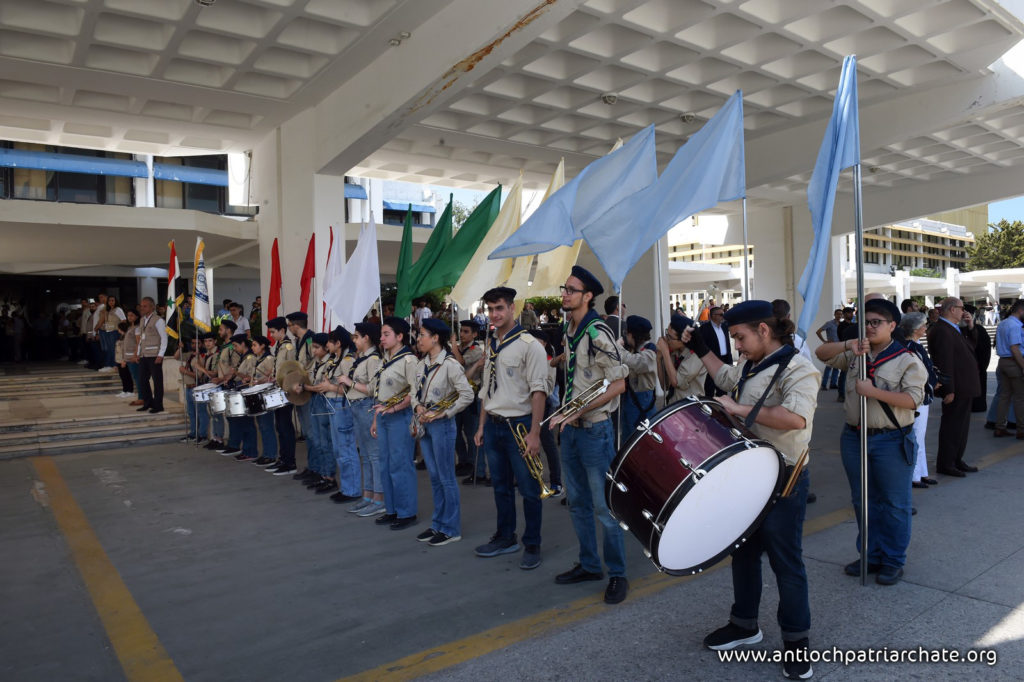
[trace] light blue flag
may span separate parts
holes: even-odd
[[[618,204],[583,229],[583,236],[601,263],[617,291],[621,291],[621,285],[627,274],[644,253],[674,226],[691,215],[714,206],[722,201],[729,201],[745,196],[745,168],[742,97],[741,91],[737,91],[726,103],[721,110],[681,147],[655,183]]]
[[[798,284],[798,290],[805,301],[797,325],[798,333],[805,339],[816,316],[827,265],[831,239],[831,225],[838,182],[841,170],[860,163],[860,151],[856,65],[856,57],[850,54],[844,60],[832,113],[821,145],[807,192],[814,233],[814,239],[807,264]]]
[[[627,197],[647,187],[657,179],[657,166],[654,142],[654,126],[650,125],[638,133],[619,149],[589,164],[572,180],[541,204],[525,223],[488,256],[489,260],[532,255],[549,251],[561,246],[570,246],[581,237],[582,229]]]

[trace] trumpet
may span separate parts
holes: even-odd
[[[407,387],[394,396],[380,403],[379,403],[384,409],[388,409],[392,407],[396,406],[404,400],[406,396],[408,396],[410,391],[408,387]],[[375,409],[376,405],[369,407],[368,412],[371,412]]]
[[[536,479],[540,486],[541,490],[540,499],[545,499],[555,493],[545,484],[543,478],[543,463],[538,455],[530,454],[526,441],[528,432],[524,424],[518,423],[514,426],[509,422],[509,426],[521,455],[522,456],[531,475]]]
[[[432,412],[440,414],[452,407],[456,402],[458,398],[458,391],[454,391],[441,400],[427,408],[427,412]],[[410,426],[410,432],[413,437],[419,439],[422,434],[422,422],[420,416],[413,416]]]
[[[573,417],[579,413],[600,396],[608,390],[610,383],[607,379],[603,379],[602,383],[593,385],[576,397],[571,399],[542,422],[542,426],[555,417],[560,416],[566,419]]]

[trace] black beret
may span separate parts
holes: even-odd
[[[369,322],[359,322],[354,325],[355,331],[365,336],[379,339],[380,333],[380,324]]]
[[[217,340],[217,334],[211,331],[212,332],[207,332],[201,333],[199,338],[204,341],[207,340]]]
[[[269,329],[283,330],[287,328],[287,322],[286,318],[278,316],[272,319],[267,322],[266,325]]]
[[[475,320],[470,319],[466,320],[460,322],[459,325],[471,328],[474,330],[479,330],[480,326]]]
[[[773,307],[771,302],[762,300],[751,300],[744,301],[730,308],[724,315],[726,322],[730,325],[759,322],[763,320],[770,319],[774,317]]]
[[[312,343],[318,345],[322,347],[326,347],[327,342],[329,339],[329,335],[326,333],[314,333],[311,337]]]
[[[264,336],[256,334],[252,336],[252,342],[260,344],[264,346],[269,346],[269,339]]]
[[[233,320],[225,319],[220,321],[220,326],[228,328],[229,330],[233,332],[237,330],[237,325]]]
[[[586,291],[590,292],[596,296],[598,296],[604,293],[604,289],[600,282],[592,273],[578,265],[574,265],[571,270],[570,276],[574,277],[580,280]]]
[[[343,349],[349,349],[352,345],[352,338],[350,333],[341,325],[339,325],[329,333],[330,340],[340,343]]]
[[[902,316],[898,307],[893,303],[885,299],[874,299],[867,301],[864,305],[865,313],[870,312],[882,315],[890,319],[897,324],[901,321]]]
[[[248,340],[248,336],[244,333],[239,333],[241,334],[236,334],[231,337],[230,340],[233,343],[245,344]]]
[[[652,325],[650,321],[643,317],[638,315],[629,315],[626,320],[626,328],[629,333],[646,333],[652,331]]]
[[[422,327],[436,335],[446,337],[450,337],[451,331],[449,325],[438,318],[428,318],[422,321]]]
[[[410,327],[407,321],[401,318],[392,316],[384,319],[383,324],[391,328],[394,332],[403,334],[408,342]]]
[[[501,286],[490,289],[483,294],[482,299],[485,303],[493,303],[499,300],[506,300],[512,302],[514,302],[518,292],[513,288],[502,286]]]
[[[691,328],[695,326],[694,321],[684,315],[673,314],[668,325],[674,330],[681,335],[687,328]]]
[[[292,323],[296,323],[306,325],[308,321],[308,315],[304,312],[298,311],[286,315],[287,322]]]

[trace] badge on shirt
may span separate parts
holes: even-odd
[[[393,380],[389,378],[385,382],[387,386],[392,386],[394,382],[393,381]]]
[[[434,388],[432,389],[431,394],[436,398],[440,397],[440,392],[441,394],[440,388]]]
[[[510,367],[506,368],[506,372],[507,376],[511,378],[512,377],[514,376],[514,369]]]
[[[588,368],[584,368],[583,373],[584,377],[588,380],[592,379],[593,375],[593,371]]]

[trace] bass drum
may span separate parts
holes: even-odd
[[[627,440],[606,474],[606,499],[613,516],[644,545],[645,553],[660,571],[675,575],[693,575],[709,568],[738,548],[758,527],[778,497],[784,484],[785,464],[781,453],[770,443],[755,436],[725,411],[718,402],[691,398],[669,406],[638,427]]]

